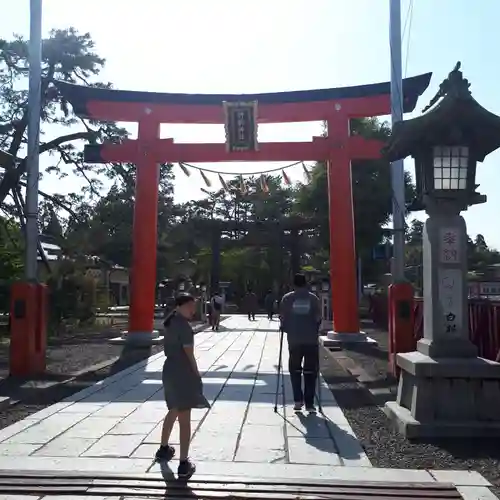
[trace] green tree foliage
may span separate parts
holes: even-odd
[[[75,193],[48,195],[41,193],[46,202],[45,210],[54,223],[70,216],[76,219],[73,207],[77,206],[77,211],[92,211],[101,198],[102,190],[107,190],[106,180],[113,183],[130,198],[135,184],[135,166],[130,164],[113,164],[96,165],[83,162],[83,142],[123,141],[128,135],[128,131],[111,122],[100,122],[78,118],[72,111],[70,106],[60,95],[54,82],[61,81],[97,87],[111,87],[110,83],[96,81],[106,61],[95,52],[95,45],[89,33],[81,34],[72,28],[63,30],[53,30],[43,42],[42,51],[43,64],[42,103],[41,116],[42,122],[40,154],[50,156],[53,160],[44,171],[62,179],[70,175],[84,180],[84,188]],[[14,37],[12,41],[0,40],[0,147],[17,160],[15,164],[4,161],[2,165],[5,171],[0,183],[0,209],[11,214],[14,210],[9,197],[9,193],[18,200],[16,208],[22,205],[22,189],[26,168],[25,148],[27,125],[27,104],[28,46],[27,41],[20,37]],[[168,166],[162,166],[160,181],[162,194],[172,197],[172,180]],[[67,134],[55,136],[54,131],[60,132],[61,127],[71,127]]]
[[[221,281],[231,281],[241,293],[251,284],[262,293],[269,288],[277,287],[282,279],[280,271],[289,267],[289,252],[282,248],[276,224],[292,214],[294,202],[294,191],[282,183],[281,176],[267,176],[266,181],[269,191],[263,190],[260,178],[245,179],[246,190],[242,192],[239,178],[228,182],[229,191],[222,189],[210,194],[208,198],[202,200],[189,202],[177,208],[177,224],[173,227],[170,235],[171,249],[180,257],[183,251],[196,259],[199,265],[199,278],[207,282],[210,277],[212,232],[214,227],[222,228],[221,269]],[[231,224],[219,226],[223,221]],[[170,270],[175,273],[175,268]]]
[[[21,231],[18,225],[15,221],[0,217],[0,281],[7,282],[20,278],[23,270],[22,257],[23,247],[21,235]]]
[[[468,237],[468,262],[469,270],[481,275],[485,275],[487,277],[491,270],[490,266],[500,263],[500,252],[494,249],[489,248],[482,234],[478,234],[474,240]]]
[[[423,290],[422,259],[422,253],[423,233],[424,223],[414,218],[410,223],[406,232],[405,263],[406,267],[405,272],[406,278],[414,285],[417,290]]]
[[[9,290],[12,282],[22,277],[23,269],[23,263],[22,259],[23,253],[23,245],[21,235],[21,231],[18,225],[14,220],[5,218],[0,216],[0,311],[5,311],[9,309],[9,303],[10,297]]]

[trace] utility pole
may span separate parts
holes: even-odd
[[[29,52],[29,80],[28,103],[28,130],[27,161],[26,208],[26,240],[25,273],[27,282],[37,282],[38,208],[39,170],[39,146],[41,103],[41,88],[42,40],[42,0],[30,0],[30,29]]]
[[[405,258],[404,252],[405,238],[404,230],[405,222],[405,188],[404,165],[403,160],[397,160],[391,164],[392,195],[393,199],[393,264],[392,269],[393,283],[404,281]],[[401,0],[390,0],[390,43],[391,77],[391,114],[392,126],[403,118],[402,60],[401,19]]]

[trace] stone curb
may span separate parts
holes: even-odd
[[[339,357],[332,355],[332,351],[326,348],[325,350],[329,351],[329,355],[338,363],[341,368],[354,378],[355,381],[364,389],[369,392],[372,397],[376,400],[381,397],[388,397],[390,398],[395,397],[393,391],[386,387],[380,387],[374,388],[367,385],[371,382],[375,382],[379,380],[371,375],[355,361],[350,357],[346,355]],[[377,405],[381,410],[385,412],[384,405]],[[337,353],[340,351],[333,351]]]

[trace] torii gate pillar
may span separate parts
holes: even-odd
[[[342,114],[341,108],[336,114],[330,117],[327,122],[330,157],[327,162],[329,213],[330,267],[330,278],[334,331],[328,333],[328,338],[333,341],[337,339],[341,340],[338,334],[349,335],[349,340],[353,339],[353,334],[360,334],[360,327],[358,309],[358,296],[354,217],[352,193],[351,159],[347,146],[349,142],[349,117]]]
[[[151,153],[148,144],[152,144],[159,139],[160,129],[160,123],[153,118],[146,118],[139,122],[138,133],[138,146],[136,164],[136,178],[133,227],[132,270],[130,288],[129,331],[123,333],[123,340],[137,344],[145,343],[149,344],[154,339],[159,339],[159,333],[154,327],[154,319],[156,292],[157,235],[159,177],[159,164]]]

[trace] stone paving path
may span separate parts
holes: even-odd
[[[280,392],[280,402],[277,415],[273,411],[277,378],[276,371],[279,348],[278,324],[263,318],[251,323],[244,316],[234,316],[225,321],[221,332],[204,331],[196,335],[196,351],[199,368],[203,374],[205,393],[212,405],[210,410],[193,411],[194,430],[191,453],[193,460],[205,462],[236,462],[352,466],[371,466],[347,422],[326,385],[321,388],[325,416],[297,414],[291,410],[291,387],[286,372]],[[161,424],[165,411],[161,383],[161,373],[164,357],[160,354],[77,394],[0,431],[0,468],[48,469],[147,472],[151,466],[151,459],[159,443]],[[178,426],[174,427],[173,444],[177,444]],[[283,350],[283,364],[287,367],[287,352]]]
[[[419,470],[376,469],[372,467],[336,401],[324,383],[321,388],[324,415],[309,415],[293,412],[290,381],[286,372],[287,352],[284,348],[283,359],[285,374],[277,415],[273,412],[279,344],[278,323],[262,318],[250,323],[244,316],[232,316],[224,322],[220,332],[205,331],[196,334],[196,356],[203,376],[205,393],[212,405],[211,409],[193,411],[194,428],[191,455],[196,462],[199,475],[275,478],[335,479],[352,480],[420,482],[447,480],[438,478],[439,472]],[[140,474],[161,472],[159,465],[151,463],[159,442],[161,423],[166,410],[161,388],[161,373],[164,357],[159,354],[0,431],[0,470],[48,471]],[[454,474],[452,481],[466,486],[483,487],[489,485],[478,473],[467,476],[467,472],[441,471],[441,475]],[[177,444],[177,425],[171,443]]]

